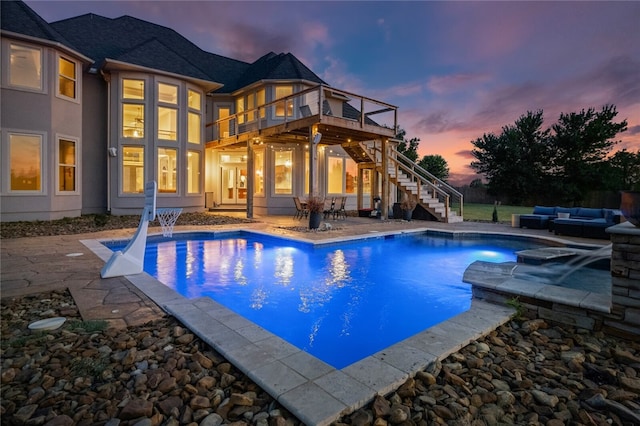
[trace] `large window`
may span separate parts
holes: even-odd
[[[238,124],[243,124],[246,120],[246,115],[244,114],[245,110],[245,101],[244,97],[241,97],[236,99],[236,111]]]
[[[200,114],[195,113],[191,112],[188,112],[188,142],[198,144],[201,142],[201,118]]]
[[[122,165],[122,193],[143,193],[145,181],[144,174],[144,147],[136,146],[123,146]]]
[[[9,85],[13,86],[17,86],[31,89],[42,90],[43,86],[42,71],[43,67],[42,62],[42,53],[41,49],[34,48],[12,43],[10,43]]]
[[[178,86],[161,83],[158,83],[158,100],[160,103],[164,103],[176,105],[178,102]]]
[[[188,106],[189,108],[194,110],[201,111],[201,97],[200,93],[197,92],[192,90],[188,90]]]
[[[187,192],[191,194],[195,194],[200,193],[200,178],[201,174],[200,169],[200,153],[196,151],[189,151],[187,161]]]
[[[157,139],[176,141],[177,139],[178,125],[178,109],[174,107],[157,106],[157,124],[158,122],[157,135]],[[177,105],[178,103],[178,86],[162,83],[158,83],[158,102],[162,104]]]
[[[354,194],[357,190],[357,164],[350,158],[346,158],[339,156],[329,154],[327,159],[328,171],[327,179],[328,193],[335,194]]]
[[[293,194],[292,167],[293,152],[290,150],[275,151],[274,168],[275,175],[274,184],[274,190],[275,194]]]
[[[9,134],[9,165],[11,174],[10,181],[10,191],[37,192],[42,192],[43,149],[42,136],[38,135],[20,134]]]
[[[357,181],[358,177],[357,170],[357,163],[353,159],[349,158],[345,158],[345,194],[355,194],[357,191]]]
[[[335,194],[343,194],[343,179],[344,175],[343,170],[343,157],[329,156],[328,157],[327,161],[328,165],[328,171],[327,175],[328,183],[328,193]]]
[[[158,133],[157,135],[158,139],[177,141],[177,136],[178,110],[174,108],[158,107]]]
[[[254,151],[254,194],[259,195],[264,195],[264,151]]]
[[[187,114],[187,141],[191,143],[201,144],[201,94],[192,90],[188,90],[188,108],[189,110]]]
[[[275,113],[276,117],[284,117],[286,112],[287,117],[293,117],[293,99],[290,99],[276,103],[275,108]],[[287,86],[276,86],[275,91],[275,100],[288,96],[293,94],[293,87],[289,85]]]
[[[76,99],[76,87],[77,83],[76,76],[76,63],[63,57],[58,57],[58,93],[66,98]]]
[[[77,156],[76,141],[64,139],[58,139],[58,191],[63,192],[76,192],[77,179]]]
[[[264,106],[266,102],[266,93],[265,89],[261,89],[257,91],[256,96],[256,103],[258,107]],[[265,118],[266,114],[265,112],[265,108],[264,107],[260,109],[260,118]]]
[[[166,193],[177,193],[177,149],[158,148],[158,191]]]
[[[145,107],[144,103],[145,97],[145,81],[136,79],[122,79],[122,99],[126,101],[122,105],[122,136],[125,137],[139,139],[145,137]]]
[[[122,105],[123,125],[122,129],[124,137],[127,137],[139,139],[144,137],[144,115],[145,107],[141,104],[129,104],[125,103]]]

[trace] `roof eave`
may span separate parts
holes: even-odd
[[[13,38],[20,40],[55,48],[64,51],[69,54],[86,63],[90,64],[94,62],[94,60],[71,48],[59,42],[40,38],[14,32],[2,29],[0,33],[2,37]]]
[[[302,84],[309,85],[312,87],[320,85],[320,83],[305,79],[262,79],[241,88],[231,93],[232,96],[236,96],[246,91],[248,91],[256,87],[262,86],[268,84]]]
[[[103,69],[108,70],[129,71],[144,72],[164,75],[170,77],[189,81],[201,87],[203,87],[206,93],[216,90],[224,86],[220,83],[179,74],[157,69],[138,65],[126,62],[105,58]]]

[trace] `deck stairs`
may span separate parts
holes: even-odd
[[[462,194],[449,185],[414,163],[408,158],[392,147],[388,147],[389,152],[386,171],[389,181],[397,187],[405,196],[414,198],[420,206],[438,221],[448,223],[463,222],[463,198]],[[364,152],[369,162],[374,162],[379,173],[383,171],[381,146],[379,142],[359,143],[360,150],[353,146],[344,148],[351,155],[351,150],[359,156],[355,161],[364,162]]]

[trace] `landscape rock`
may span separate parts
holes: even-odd
[[[70,323],[81,320],[67,291],[58,291],[45,295],[2,300],[0,415],[4,423],[20,425],[83,425],[132,426],[136,425],[191,426],[249,425],[254,426],[298,426],[302,423],[190,331],[171,317],[123,330],[110,329],[89,332],[71,328]],[[367,405],[339,419],[334,425],[506,425],[553,425],[568,424],[625,426],[640,424],[640,342],[620,340],[600,332],[588,333],[565,326],[561,327],[539,320],[522,322],[512,321],[445,358],[431,363],[388,395],[378,395]],[[69,319],[65,325],[41,338],[29,331],[26,326],[46,311],[58,315],[63,308]]]

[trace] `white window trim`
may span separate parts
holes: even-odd
[[[59,195],[63,196],[70,195],[77,195],[81,193],[80,188],[80,175],[81,177],[79,160],[80,146],[80,140],[79,138],[66,135],[56,134],[55,157],[55,195]],[[75,142],[75,186],[75,191],[63,191],[59,190],[59,177],[60,160],[59,156],[60,152],[60,140],[65,140]]]
[[[158,190],[157,197],[178,197],[182,196],[181,185],[185,184],[181,180],[183,166],[181,162],[181,149],[177,146],[173,145],[165,145],[161,146],[156,146],[155,151],[155,158],[153,164],[155,169],[154,172],[155,179],[158,184]],[[159,159],[159,149],[171,150],[176,152],[176,188],[175,192],[160,192]]]
[[[118,94],[118,126],[117,131],[119,140],[123,141],[120,146],[128,145],[144,144],[148,139],[148,125],[147,127],[149,112],[148,88],[149,80],[144,76],[124,74],[119,77],[119,83],[117,88]],[[124,135],[123,110],[123,104],[141,105],[145,111],[143,114],[143,137],[139,138],[129,137]],[[135,80],[144,81],[144,99],[135,99],[125,98],[123,95],[123,80]],[[125,195],[130,195],[130,193],[125,193]]]
[[[129,192],[125,192],[123,188],[124,178],[124,150],[127,148],[143,148],[143,182],[147,182],[148,166],[148,162],[147,158],[148,154],[148,149],[144,143],[134,144],[136,143],[122,143],[119,148],[118,157],[114,158],[118,161],[118,196],[123,198],[144,196],[144,183],[143,186],[143,191],[139,193]]]
[[[296,149],[283,146],[272,146],[270,150],[271,153],[270,158],[270,174],[269,192],[271,197],[278,198],[291,197],[296,191],[295,167],[296,157]],[[276,183],[276,162],[276,158],[277,152],[283,152],[287,151],[291,152],[292,169],[291,172],[292,177],[291,192],[289,193],[277,193],[275,185]]]
[[[334,153],[327,153],[325,157],[326,182],[325,184],[327,189],[327,195],[336,196],[342,196],[353,195],[351,194],[346,194],[346,161],[345,155]],[[330,169],[329,164],[331,158],[337,158],[342,160],[342,185],[341,192],[337,193],[329,192],[329,180],[330,176],[329,169]]]
[[[2,50],[7,53],[2,55],[2,59],[3,69],[7,71],[6,73],[2,73],[2,85],[5,87],[17,90],[35,93],[39,93],[43,94],[47,93],[47,60],[44,49],[42,47],[26,43],[2,39]],[[40,51],[40,63],[41,67],[40,88],[36,88],[12,84],[10,74],[11,69],[10,64],[11,49],[10,47],[12,44]]]
[[[37,132],[19,129],[2,129],[2,159],[2,169],[4,169],[2,190],[5,194],[21,196],[44,196],[48,195],[47,188],[49,182],[47,162],[44,159],[48,158],[47,145],[47,136],[46,132]],[[10,143],[10,135],[33,136],[40,136],[41,152],[40,164],[41,170],[41,187],[40,191],[17,191],[11,190]]]
[[[197,149],[195,150],[191,149],[187,149],[185,161],[185,196],[190,197],[188,196],[195,197],[203,195],[204,179],[204,170],[203,172],[204,164],[204,155],[202,151]],[[189,159],[188,160],[189,153],[197,153],[199,157],[199,180],[198,184],[199,192],[189,192],[189,173],[188,169]]]
[[[81,74],[82,70],[79,64],[79,62],[67,56],[56,53],[56,59],[55,64],[56,70],[55,77],[55,95],[57,98],[79,104],[81,97]],[[60,58],[67,60],[75,65],[75,97],[70,97],[63,95],[60,91],[59,83],[60,71],[60,65],[59,67]]]

